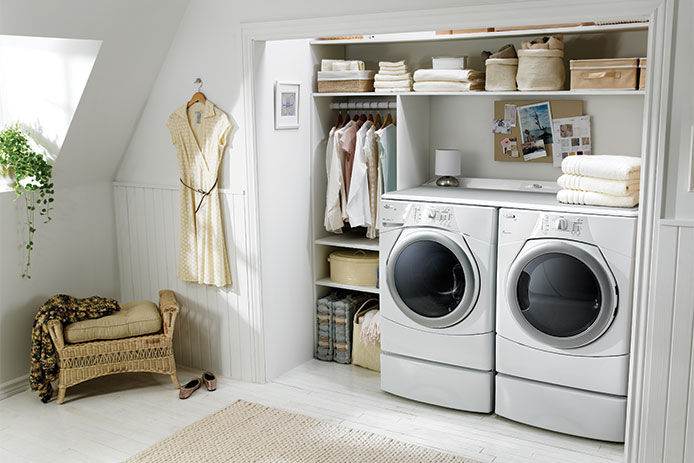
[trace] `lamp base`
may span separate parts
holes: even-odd
[[[441,177],[436,180],[436,184],[437,186],[446,187],[455,187],[459,186],[459,184],[458,179],[452,176],[444,176],[442,177]]]

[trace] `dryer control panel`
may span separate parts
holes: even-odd
[[[416,226],[429,226],[450,229],[455,228],[455,214],[453,208],[450,206],[434,204],[416,204],[392,201],[382,201],[381,208],[381,223],[383,227]]]
[[[413,208],[412,224],[427,226],[434,226],[444,228],[450,228],[453,218],[453,212],[451,207],[432,205],[418,205]]]
[[[584,218],[578,216],[574,216],[563,214],[542,214],[540,222],[540,230],[546,234],[564,234],[576,237],[581,236],[585,227]]]

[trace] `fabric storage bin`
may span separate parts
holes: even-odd
[[[432,68],[437,70],[444,69],[467,69],[468,58],[467,56],[455,57],[432,57]]]
[[[335,251],[329,254],[328,260],[330,267],[330,279],[337,283],[361,286],[376,286],[378,281],[378,271],[379,261],[377,252],[369,252],[359,250],[355,251]]]
[[[517,90],[516,82],[516,78],[518,67],[518,58],[489,58],[485,61],[486,69],[485,91],[512,91]]]
[[[646,82],[647,62],[647,58],[639,58],[639,83],[638,88],[642,90],[646,88]]]
[[[355,314],[352,333],[353,337],[352,350],[352,363],[361,367],[380,372],[380,358],[381,350],[380,341],[376,343],[367,344],[361,340],[361,335],[362,327],[358,320],[360,316],[364,315],[369,312],[374,310],[378,310],[378,299],[369,299],[362,304]]]
[[[319,71],[317,77],[318,93],[344,92],[374,92],[374,71]]]
[[[522,91],[544,91],[563,90],[565,79],[565,71],[563,57],[563,50],[555,49],[522,49],[517,51],[518,57],[518,68],[516,78],[518,89]]]
[[[351,363],[352,355],[352,332],[354,316],[357,311],[369,297],[364,295],[349,294],[344,297],[338,299],[331,302],[332,310],[332,328],[333,350],[333,361],[340,363],[347,364]]]
[[[570,60],[571,81],[570,86],[571,90],[578,89],[636,89],[638,84],[638,58],[629,58],[625,59],[604,59],[582,60]]]

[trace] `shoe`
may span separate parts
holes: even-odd
[[[202,379],[208,391],[215,391],[216,389],[216,378],[214,374],[211,372],[207,371],[202,374]]]
[[[180,388],[179,393],[179,399],[186,399],[192,395],[201,385],[201,380],[198,378],[194,378],[196,379],[191,380]]]

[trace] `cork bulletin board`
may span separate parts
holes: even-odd
[[[511,127],[511,134],[493,134],[494,140],[494,160],[502,162],[521,162],[530,163],[534,162],[549,163],[553,163],[552,150],[552,145],[545,145],[547,156],[526,161],[521,154],[519,157],[514,157],[504,154],[502,146],[502,141],[506,138],[516,138],[520,150],[522,139],[518,122],[515,127]],[[561,118],[579,116],[583,115],[583,100],[557,100],[555,101],[549,101],[552,118]],[[504,119],[505,105],[510,104],[518,106],[524,106],[548,101],[548,100],[529,101],[525,100],[494,101],[494,119]]]

